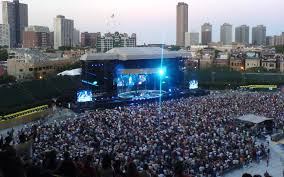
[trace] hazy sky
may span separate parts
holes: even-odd
[[[29,4],[29,25],[42,25],[50,27],[53,31],[53,19],[56,15],[61,14],[75,21],[75,27],[81,31],[98,32],[110,32],[117,31],[130,33],[137,32],[138,44],[149,43],[162,43],[175,44],[176,12],[176,5],[180,0],[21,0],[21,2]],[[226,22],[231,23],[234,27],[243,24],[247,24],[251,26],[259,24],[263,24],[267,26],[267,35],[280,34],[284,29],[284,15],[283,10],[284,4],[284,0],[184,0],[189,6],[189,31],[200,32],[201,25],[205,22],[210,22],[213,26],[213,41],[219,41],[220,25]],[[109,17],[114,13],[116,18],[112,19]],[[0,13],[1,17],[2,20],[2,13]]]

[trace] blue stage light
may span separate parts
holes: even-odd
[[[164,76],[165,72],[165,69],[164,68],[160,68],[159,70],[159,74],[160,76]]]

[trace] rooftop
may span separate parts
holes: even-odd
[[[10,49],[9,52],[9,56],[12,60],[12,58],[21,59],[37,61],[38,60],[55,60],[61,58],[62,58],[60,53],[56,53],[52,54],[46,53],[37,49],[30,49],[19,48],[15,49]]]
[[[268,120],[272,120],[273,119],[262,116],[258,116],[253,114],[246,114],[248,115],[244,115],[237,118],[237,119],[242,121],[251,123],[256,124],[258,124]]]
[[[162,57],[168,59],[173,59],[182,57],[183,58],[190,58],[191,56],[190,52],[184,51],[185,50],[175,51],[171,51],[157,47],[122,47],[120,48],[116,48],[112,49],[105,53],[92,53],[86,54],[81,57],[81,60],[124,60],[122,61],[131,60],[152,59],[157,59]]]

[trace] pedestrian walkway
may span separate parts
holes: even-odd
[[[55,120],[61,120],[65,119],[69,117],[73,117],[77,115],[72,111],[68,109],[65,109],[57,108],[54,113],[54,114],[48,116],[43,118],[43,119],[32,122],[25,124],[20,125],[13,127],[14,131],[16,132],[19,131],[27,126],[29,126],[35,123],[36,122],[42,122],[40,123],[45,124]],[[9,131],[13,128],[10,128],[8,129],[0,130],[0,135],[2,135],[6,136],[8,131]]]
[[[270,142],[270,158],[268,168],[266,159],[263,160],[259,163],[253,163],[247,166],[240,169],[234,171],[230,173],[225,175],[224,177],[241,177],[243,173],[248,173],[253,175],[258,174],[262,176],[264,176],[264,174],[266,171],[273,177],[283,177],[284,163],[284,145],[280,144],[275,144],[277,143]]]

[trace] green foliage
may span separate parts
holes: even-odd
[[[49,48],[45,50],[47,51],[45,52],[50,53],[55,53],[57,51],[54,49]]]
[[[249,68],[245,71],[249,73],[251,72],[254,73],[258,73],[269,72],[266,68],[262,67],[252,67],[254,68]]]
[[[220,52],[222,52],[222,51],[215,49],[214,52],[215,57],[217,57]]]
[[[8,53],[7,49],[0,49],[0,61],[6,61],[8,58]]]
[[[6,45],[2,46],[0,46],[0,49],[6,49],[10,48]]]
[[[180,46],[172,45],[169,47],[170,52],[171,51],[177,51],[181,49],[181,47]]]
[[[10,83],[15,82],[16,78],[14,76],[6,75],[7,74],[0,76],[0,85]]]
[[[72,47],[68,46],[60,46],[58,49],[58,50],[63,51],[69,51],[73,49]]]
[[[280,46],[275,46],[276,53],[284,53],[284,45],[278,45]]]

